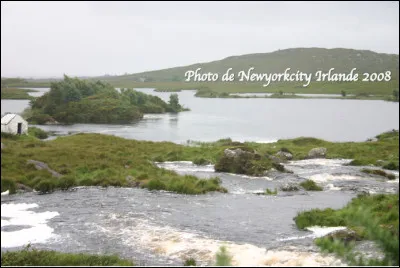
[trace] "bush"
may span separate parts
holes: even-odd
[[[184,261],[184,266],[196,266],[196,262],[195,259],[191,258],[188,259]]]
[[[69,188],[73,187],[77,185],[76,182],[75,178],[71,176],[65,176],[59,179],[58,187],[62,190],[64,191],[69,189]]]
[[[383,166],[384,169],[393,170],[399,170],[399,165],[393,162],[391,162]]]
[[[271,190],[267,188],[264,194],[267,195],[276,195],[278,191],[275,187],[274,191]]]
[[[323,210],[319,209],[315,209],[308,211],[298,213],[294,219],[296,226],[300,229],[304,229],[311,226],[325,226],[329,227],[344,226],[346,225],[346,221],[335,212],[335,210],[329,208]]]
[[[215,266],[232,266],[232,258],[229,254],[224,246],[221,246],[219,250],[216,255],[216,262]]]
[[[151,179],[147,184],[147,185],[146,189],[147,188],[150,190],[165,190],[166,188],[166,187],[165,183],[158,179]]]
[[[35,127],[29,127],[28,131],[29,135],[31,135],[35,137],[40,139],[44,139],[48,138],[48,133],[45,131],[39,128]]]
[[[305,190],[310,191],[321,191],[323,190],[322,187],[318,186],[313,180],[309,180],[309,179],[305,181],[301,183],[300,182],[300,186],[304,188]]]
[[[193,160],[193,164],[198,165],[206,165],[210,164],[210,161],[207,160],[203,158],[195,158],[197,159]]]
[[[5,192],[5,191],[9,190],[9,194],[15,194],[16,192],[16,184],[14,180],[6,178],[1,178],[1,192]]]
[[[92,179],[88,178],[85,178],[83,179],[79,182],[80,187],[81,186],[92,186],[94,185],[94,181]]]
[[[33,188],[41,194],[52,193],[56,187],[56,182],[55,184],[54,180],[48,179],[44,180],[42,180]]]

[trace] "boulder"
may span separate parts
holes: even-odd
[[[27,186],[20,183],[17,183],[16,185],[18,190],[22,192],[32,192],[33,190],[33,189]]]
[[[279,158],[285,160],[291,160],[293,159],[293,155],[291,153],[282,151],[280,151],[275,155]]]
[[[224,150],[224,155],[219,159],[215,165],[215,171],[220,172],[226,172],[230,173],[252,175],[257,176],[261,175],[265,170],[260,166],[255,164],[254,162],[261,159],[261,155],[260,155],[253,150],[249,148],[244,147],[242,148],[232,148]]]
[[[345,230],[341,230],[335,231],[326,235],[324,238],[327,238],[331,240],[335,240],[337,239],[342,241],[347,244],[348,243],[352,241],[361,241],[362,239],[355,231],[348,229],[343,229]]]
[[[27,164],[33,164],[34,166],[37,170],[41,170],[44,169],[51,173],[53,177],[59,178],[63,175],[49,168],[47,164],[46,163],[34,160],[27,160]]]
[[[322,147],[320,148],[314,148],[309,151],[308,156],[309,159],[322,158],[326,158],[327,150],[327,149]]]
[[[276,156],[269,156],[269,159],[273,161],[272,162],[279,164],[285,162],[285,161],[280,158]]]

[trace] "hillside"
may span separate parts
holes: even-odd
[[[140,82],[142,77],[147,82],[173,82],[184,81],[184,75],[186,71],[201,68],[203,73],[209,72],[223,74],[229,68],[233,68],[233,72],[247,70],[252,66],[260,73],[278,73],[283,72],[286,68],[290,68],[294,72],[298,70],[308,73],[314,73],[318,70],[327,71],[331,68],[335,68],[335,71],[348,73],[355,67],[359,73],[369,72],[368,73],[392,71],[395,77],[398,78],[399,59],[399,55],[378,53],[366,50],[360,50],[337,48],[333,49],[317,48],[293,48],[267,53],[250,54],[238,56],[232,56],[224,59],[206,63],[199,63],[187,66],[166,69],[127,75],[119,76],[97,77],[97,79],[101,79],[107,81],[123,82],[134,81]]]
[[[374,95],[372,99],[387,99],[398,93],[399,59],[398,54],[390,54],[378,53],[366,50],[359,50],[339,48],[332,49],[320,48],[291,48],[268,53],[262,53],[233,56],[220,60],[166,69],[119,76],[102,76],[83,79],[93,81],[100,80],[108,83],[115,87],[144,88],[155,88],[162,91],[175,91],[185,89],[201,89],[212,92],[208,95],[219,95],[223,93],[249,93],[262,92],[279,93],[340,94],[344,91],[348,94],[357,95],[357,98],[370,99],[370,95]],[[214,82],[185,82],[185,72],[201,68],[201,73],[218,73],[220,78],[229,68],[233,68],[232,73],[236,74],[241,71],[247,71],[250,67],[254,67],[256,73],[265,74],[283,73],[287,68],[291,68],[290,73],[295,73],[299,71],[312,75],[312,82],[307,87],[303,87],[301,82],[273,82],[267,87],[263,87],[263,82],[239,82],[236,76],[235,81],[230,83],[218,81]],[[334,72],[348,74],[354,67],[360,75],[358,82],[335,82],[327,81],[315,82],[315,75],[316,71],[328,72],[330,68],[335,68]],[[28,79],[22,82],[2,78],[2,83],[10,87],[48,87],[53,79],[40,79],[36,80]],[[372,82],[363,82],[363,73],[385,73],[391,71],[390,81]]]

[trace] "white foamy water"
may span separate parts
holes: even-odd
[[[313,237],[316,238],[322,237],[328,234],[333,232],[347,229],[347,228],[342,226],[334,227],[328,227],[316,226],[312,226],[312,227],[305,228],[313,233]]]
[[[47,221],[59,215],[59,212],[47,212],[49,211],[38,213],[28,209],[37,208],[38,204],[28,204],[22,203],[20,204],[1,204],[1,216],[7,218],[1,220],[1,227],[14,226],[22,226],[23,229],[12,231],[1,231],[1,247],[4,248],[17,247],[24,246],[30,243],[32,244],[37,243],[43,243],[47,241],[51,238],[54,238],[53,229],[47,225]]]
[[[351,175],[334,175],[326,173],[321,173],[323,174],[316,174],[308,177],[308,179],[310,179],[316,182],[320,182],[320,183],[324,182],[333,181],[352,181],[359,180],[363,177]]]
[[[330,233],[341,230],[345,230],[347,228],[345,227],[340,227],[342,226],[336,227],[327,227],[315,226],[311,226],[313,227],[308,227],[305,229],[312,232],[312,234],[301,236],[296,236],[279,239],[277,240],[280,241],[286,241],[303,239],[308,238],[317,238],[322,237]]]
[[[353,160],[351,159],[309,159],[305,160],[301,160],[291,161],[287,164],[288,166],[292,165],[297,166],[319,165],[324,166],[336,167],[348,164]]]
[[[196,165],[194,164],[190,161],[168,161],[164,162],[156,162],[156,165],[159,167],[178,172],[214,172],[214,165]]]
[[[316,266],[343,265],[340,261],[332,256],[322,254],[318,253],[305,251],[299,248],[295,248],[291,250],[284,249],[280,250],[271,250],[246,243],[240,244],[228,241],[223,241],[214,239],[185,230],[180,230],[167,226],[160,226],[152,224],[146,220],[139,220],[134,226],[121,230],[117,228],[105,228],[97,225],[97,230],[107,233],[114,236],[117,232],[121,237],[123,243],[131,247],[140,247],[148,249],[154,253],[183,262],[186,258],[194,258],[199,265],[214,265],[216,260],[216,254],[222,246],[226,247],[228,253],[232,258],[232,266]]]

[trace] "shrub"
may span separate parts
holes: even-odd
[[[67,190],[72,187],[76,186],[76,181],[74,177],[70,176],[65,176],[59,179],[58,187],[62,190],[64,191]]]
[[[9,194],[15,194],[16,192],[16,184],[14,180],[6,178],[1,178],[1,192],[9,191]]]
[[[210,164],[210,161],[207,160],[203,158],[195,158],[197,159],[193,160],[193,163],[196,165],[206,165]]]
[[[384,169],[393,170],[399,170],[399,165],[393,162],[391,162],[383,166]]]
[[[274,191],[271,190],[267,188],[264,194],[267,195],[276,195],[278,191],[275,187]]]
[[[216,255],[216,262],[215,266],[232,266],[232,258],[229,254],[224,246],[221,246],[219,250]]]
[[[40,139],[44,139],[48,138],[48,133],[45,131],[39,128],[35,127],[29,127],[28,131],[29,135],[31,135],[35,137]]]
[[[54,180],[48,179],[44,179],[46,180],[42,180],[33,188],[41,194],[52,193],[56,187],[56,182],[55,184]]]
[[[184,266],[196,266],[196,262],[195,259],[191,258],[187,259],[184,261]]]
[[[294,219],[296,226],[300,229],[304,229],[311,226],[326,226],[331,227],[342,226],[346,225],[346,221],[335,212],[335,210],[329,208],[324,210],[318,209],[311,209],[313,210],[298,213]]]
[[[166,187],[165,183],[158,179],[151,179],[147,184],[147,185],[146,189],[147,188],[150,190],[165,190],[166,188]]]
[[[86,178],[82,179],[79,183],[80,186],[92,186],[94,185],[94,181],[90,178]]]
[[[323,190],[322,187],[318,186],[313,180],[309,180],[309,179],[305,181],[301,183],[300,182],[300,186],[304,188],[305,190],[310,191],[321,191]]]

